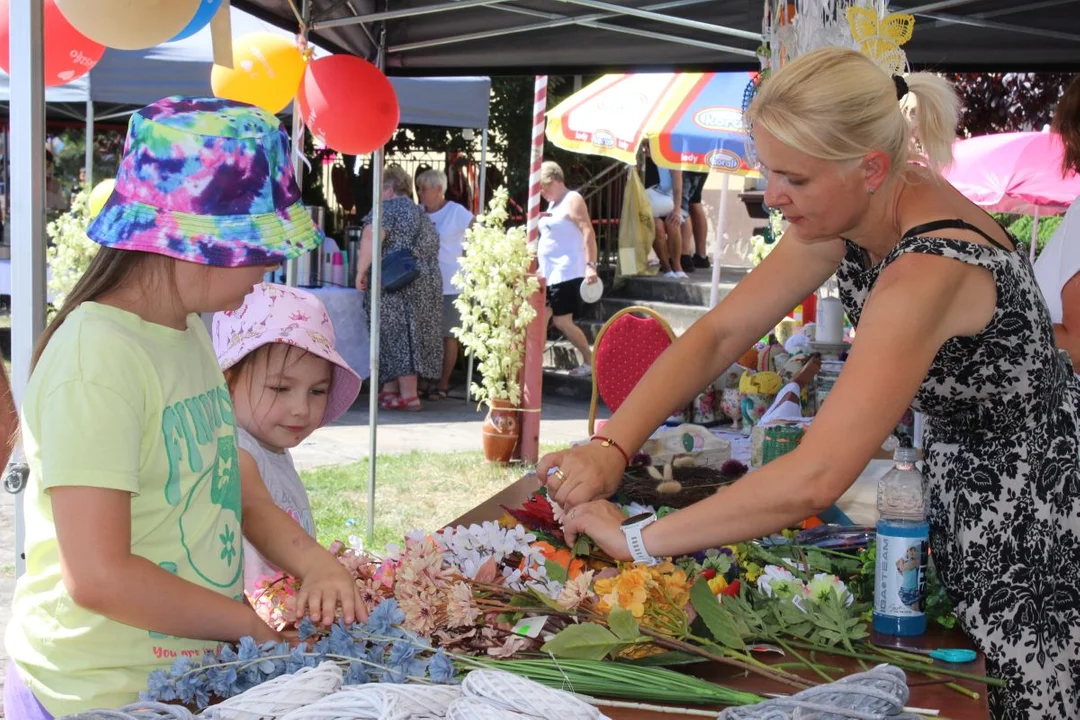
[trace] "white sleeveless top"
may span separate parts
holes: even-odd
[[[560,201],[549,205],[546,215],[541,217],[539,221],[538,263],[540,274],[546,278],[548,286],[584,277],[586,268],[586,257],[584,236],[569,214],[570,201],[572,197],[582,198],[576,191],[568,191]]]
[[[289,452],[275,453],[261,446],[255,438],[241,427],[237,427],[237,441],[240,448],[251,454],[256,463],[262,479],[275,503],[297,521],[309,535],[315,537],[315,526],[308,496],[294,465]],[[262,556],[245,538],[244,543],[244,584],[246,594],[254,593],[260,581],[277,577],[283,572]]]

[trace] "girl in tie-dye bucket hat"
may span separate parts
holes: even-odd
[[[302,203],[289,162],[289,139],[275,117],[253,106],[224,100],[174,97],[150,105],[132,116],[115,190],[86,233],[102,247],[40,340],[21,414],[23,445],[31,471],[26,496],[26,571],[17,583],[6,641],[10,662],[3,694],[7,716],[36,720],[135,702],[151,671],[248,635],[260,642],[281,639],[243,600],[243,539],[247,539],[264,557],[304,582],[297,611],[327,624],[338,610],[352,623],[360,606],[351,576],[288,515],[244,488],[237,453],[235,419],[229,392],[200,313],[236,310],[267,271],[323,240]]]

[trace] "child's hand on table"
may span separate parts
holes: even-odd
[[[367,619],[367,608],[359,596],[354,579],[347,569],[342,565],[329,553],[325,553],[325,559],[320,559],[302,579],[295,610],[297,620],[308,614],[313,622],[329,626],[335,621],[337,607],[342,607],[342,617],[347,625]]]

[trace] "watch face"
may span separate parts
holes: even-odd
[[[641,522],[648,519],[654,515],[651,513],[642,513],[628,518],[622,522],[622,526],[630,526]]]

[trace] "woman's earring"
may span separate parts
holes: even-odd
[[[876,190],[872,187],[867,186],[866,191],[869,196],[870,195],[874,195],[875,191]]]

